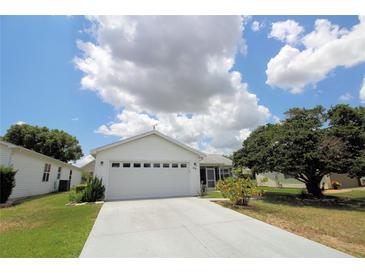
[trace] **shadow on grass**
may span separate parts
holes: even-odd
[[[37,195],[25,197],[19,198],[17,198],[12,201],[12,206],[10,207],[13,207],[21,205],[25,203],[31,202],[31,201],[46,197],[60,195],[66,193],[64,192],[52,192],[48,193]]]
[[[274,204],[284,204],[290,206],[309,206],[317,208],[329,209],[344,210],[357,211],[361,211],[365,212],[365,198],[350,198],[338,197],[327,195],[321,199],[315,198],[309,195],[304,195],[289,193],[270,192],[266,192],[260,199],[266,202]]]

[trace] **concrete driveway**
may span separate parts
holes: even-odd
[[[160,199],[125,201],[107,202],[103,205],[92,230],[82,251],[80,257],[349,257],[349,255],[285,231],[234,211],[220,206],[207,200],[196,198],[172,198],[170,199]]]

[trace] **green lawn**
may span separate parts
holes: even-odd
[[[307,238],[321,243],[357,257],[365,257],[365,191],[355,190],[353,191],[326,195],[327,197],[331,196],[335,198],[335,202],[324,202],[317,200],[307,199],[303,200],[289,190],[288,193],[269,191],[259,200],[251,200],[249,207],[239,208],[232,207],[228,202],[221,201],[217,203],[230,208],[244,214],[271,224]]]
[[[59,193],[30,198],[13,207],[0,209],[0,257],[78,257],[81,251],[101,207],[101,204],[92,204],[77,206],[67,206],[69,193]]]
[[[365,199],[365,190],[353,190],[349,192],[344,192],[336,193],[326,194],[328,195],[343,198],[347,199],[360,200],[360,201]]]

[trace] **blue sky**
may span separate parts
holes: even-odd
[[[176,94],[170,98],[168,94],[164,93],[169,100],[160,104],[146,93],[151,88],[148,81],[141,80],[138,86],[120,78],[114,79],[115,71],[108,72],[108,66],[101,65],[100,56],[80,45],[77,41],[90,42],[94,45],[102,47],[102,42],[114,49],[110,56],[118,60],[127,60],[138,63],[132,44],[125,47],[119,45],[119,34],[105,27],[97,34],[86,31],[94,23],[83,17],[75,16],[62,17],[58,16],[1,16],[1,136],[13,124],[22,121],[29,124],[61,129],[77,137],[86,155],[91,149],[149,128],[154,119],[165,121],[160,130],[176,137],[185,136],[180,140],[202,149],[225,152],[230,148],[234,149],[232,142],[223,144],[220,140],[212,141],[217,135],[221,139],[228,138],[225,133],[246,135],[258,125],[264,122],[272,122],[278,117],[283,119],[283,114],[289,107],[310,107],[321,104],[327,107],[339,103],[347,103],[354,106],[360,105],[359,93],[365,73],[365,59],[346,68],[339,63],[314,84],[310,83],[295,94],[289,90],[293,87],[283,88],[278,81],[270,85],[266,83],[268,76],[266,72],[268,62],[278,54],[285,44],[279,37],[269,37],[272,30],[272,23],[293,20],[303,28],[297,40],[314,30],[315,21],[321,18],[350,31],[353,26],[360,23],[357,16],[254,16],[245,21],[241,34],[248,51],[243,55],[237,51],[234,55],[234,65],[229,68],[229,72],[236,71],[241,75],[241,82],[247,84],[247,92],[256,95],[256,99],[246,106],[246,97],[242,99],[242,108],[254,107],[263,118],[239,125],[239,120],[244,120],[247,114],[240,112],[233,126],[216,131],[220,126],[211,121],[213,130],[206,129],[207,134],[194,133],[194,129],[199,128],[201,121],[214,120],[209,104],[201,113],[193,106],[179,104],[179,99],[174,99],[175,95],[184,97],[186,92],[177,85],[173,84]],[[188,120],[176,121],[176,125],[166,125],[166,121],[170,121],[172,113],[182,116],[187,115],[198,117],[196,122],[192,123]],[[99,67],[97,76],[90,74],[85,66],[86,57],[90,57]],[[142,32],[155,34],[155,29],[151,25],[132,31],[134,36],[143,38]],[[145,49],[138,45],[138,52],[146,55],[155,53],[146,43]],[[142,94],[133,102],[123,97],[124,91],[131,95]],[[188,53],[197,54],[192,43],[184,45],[180,43],[178,47],[188,47]],[[294,42],[291,46],[301,51],[305,48],[300,42]],[[254,32],[251,27],[254,21],[260,22],[260,29]],[[85,75],[96,81],[81,83]],[[130,35],[122,26],[120,35]],[[172,50],[184,52],[173,43]],[[158,60],[155,67],[160,67],[165,61]],[[124,56],[125,52],[131,52],[131,58]],[[199,85],[203,84],[199,81],[195,94],[199,93]],[[157,42],[150,39],[151,48]],[[75,57],[82,58],[80,62],[74,62]],[[109,66],[114,68],[118,65],[117,61]],[[268,110],[260,110],[258,105],[265,107]],[[170,36],[161,36],[166,37],[174,36],[174,32],[168,32]],[[207,102],[209,97],[214,98],[215,94],[207,95]],[[226,39],[236,39],[234,34]],[[153,60],[147,65],[153,68]],[[192,99],[187,94],[186,102]],[[177,27],[185,27],[180,22]],[[114,86],[121,84],[120,90]],[[347,100],[340,100],[341,95]],[[116,51],[122,47],[121,53]],[[183,136],[184,130],[189,132]],[[114,94],[109,91],[116,90]]]

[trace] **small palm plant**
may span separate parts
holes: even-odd
[[[96,177],[92,178],[91,177],[87,185],[83,191],[82,200],[84,202],[93,202],[101,200],[104,198],[105,188],[105,187],[102,183],[102,179],[100,179]]]

